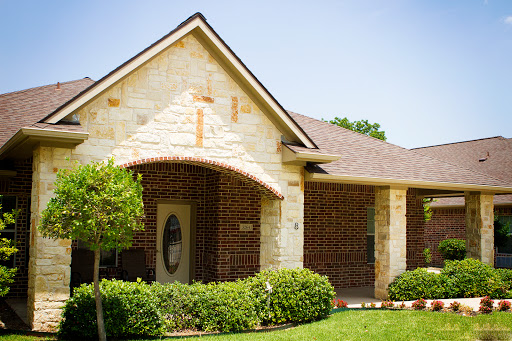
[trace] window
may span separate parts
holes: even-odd
[[[0,213],[3,217],[3,213],[11,212],[17,208],[17,196],[12,196],[2,195],[0,198],[0,204],[1,206]],[[5,229],[0,232],[0,237],[5,238],[16,241],[16,223],[5,226]],[[16,260],[15,258],[16,254],[14,254],[6,260],[0,261],[0,264],[12,268],[16,266]]]
[[[499,215],[498,220],[503,226],[507,226],[509,229],[509,237],[507,241],[506,241],[504,245],[499,245],[498,248],[498,252],[503,253],[511,254],[512,252],[512,238],[510,237],[510,233],[512,233],[512,216],[500,216]]]
[[[114,248],[114,250],[107,251],[101,250],[100,267],[106,268],[111,267],[117,267],[118,252]],[[86,249],[88,250],[87,246],[80,240],[78,240],[77,245],[79,249]]]
[[[371,207],[367,208],[367,263],[371,264],[375,263],[375,208]]]

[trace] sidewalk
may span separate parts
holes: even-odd
[[[363,302],[367,304],[371,303],[375,303],[377,307],[380,307],[382,300],[374,298],[373,295],[374,287],[360,287],[358,288],[347,288],[338,290],[336,298],[341,299],[348,303],[348,308],[361,308],[361,303]],[[475,311],[479,310],[481,298],[456,298],[454,299],[440,299],[438,300],[444,302],[445,307],[449,306],[452,302],[456,301],[462,304],[470,307]],[[410,307],[414,301],[404,301],[406,307]],[[496,307],[500,299],[494,299],[494,307]],[[433,300],[427,300],[427,306],[430,307],[430,305]],[[401,305],[402,301],[401,301],[394,302]],[[512,297],[506,300],[512,301]]]

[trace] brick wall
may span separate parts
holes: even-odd
[[[327,275],[332,285],[336,288],[367,286],[373,286],[375,281],[374,264],[367,264],[367,208],[375,205],[374,186],[306,182],[305,186],[304,229],[304,266],[323,275]],[[423,265],[423,209],[414,189],[410,189],[407,193],[407,268],[413,268]]]
[[[434,208],[432,210],[433,212],[432,219],[425,223],[425,247],[430,248],[432,253],[432,266],[442,266],[443,262],[442,258],[437,249],[440,241],[453,238],[466,240],[465,223],[465,207],[453,208]],[[495,216],[512,216],[512,207],[495,207]]]
[[[11,167],[18,173],[15,177],[8,179],[0,179],[0,195],[13,195],[17,197],[17,208],[21,210],[16,223],[16,244],[18,251],[15,256],[15,265],[18,269],[15,279],[15,285],[12,285],[9,293],[6,297],[26,297],[28,284],[28,262],[27,262],[29,234],[30,199],[32,183],[32,159],[27,160],[14,163]]]
[[[261,194],[253,187],[233,176],[196,165],[177,163],[153,163],[129,167],[134,171],[142,174],[143,196],[145,208],[145,231],[135,234],[132,248],[145,249],[147,267],[155,269],[156,264],[157,200],[177,200],[196,202],[196,252],[193,256],[195,264],[195,280],[204,282],[232,280],[249,276],[259,271]],[[118,269],[108,269],[111,275],[120,276],[122,263],[120,256]],[[240,231],[240,223],[253,225],[252,231]]]

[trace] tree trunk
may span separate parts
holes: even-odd
[[[98,330],[98,336],[100,341],[106,341],[106,335],[104,323],[103,312],[101,297],[99,285],[99,278],[100,252],[100,248],[94,251],[94,273],[93,277],[96,307],[97,322]]]

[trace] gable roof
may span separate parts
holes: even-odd
[[[504,180],[508,182],[512,182],[512,139],[499,136],[486,138],[418,148],[411,149],[437,159],[449,162]],[[463,207],[465,203],[464,197],[451,197],[449,198],[440,198],[431,204],[431,207]],[[498,206],[512,204],[512,195],[496,195],[494,198],[494,204]]]
[[[487,138],[439,145],[411,149],[417,152],[437,159],[453,163],[461,166],[470,169],[502,179],[512,183],[512,139],[499,136]]]
[[[285,136],[287,140],[298,142],[310,148],[316,147],[312,141],[287,112],[235,54],[206,21],[205,17],[200,13],[196,13],[182,23],[178,27],[95,83],[95,84],[63,104],[50,114],[43,118],[42,122],[54,124],[86,104],[138,68],[145,64],[164,50],[187,35],[192,33],[200,42],[238,84],[253,100],[274,124]]]
[[[94,83],[94,81],[86,77],[87,78],[67,82],[59,83],[59,91],[56,84],[52,84],[9,93],[4,94],[0,94],[0,118],[1,122],[0,137],[0,148],[23,127],[31,127],[45,129],[52,129],[52,126],[36,124],[38,122],[63,104]],[[69,129],[76,130],[80,128],[79,126],[68,126]],[[64,128],[62,124],[54,128],[61,131]]]
[[[333,181],[355,183],[362,183],[378,185],[393,184],[421,188],[432,188],[450,190],[470,189],[503,192],[512,192],[512,183],[465,168],[454,165],[398,146],[321,121],[289,111],[292,116],[303,128],[323,153],[342,155],[339,160],[321,165],[310,165],[306,168],[309,173],[309,179],[317,181]],[[293,149],[299,151],[302,147],[289,146]]]

